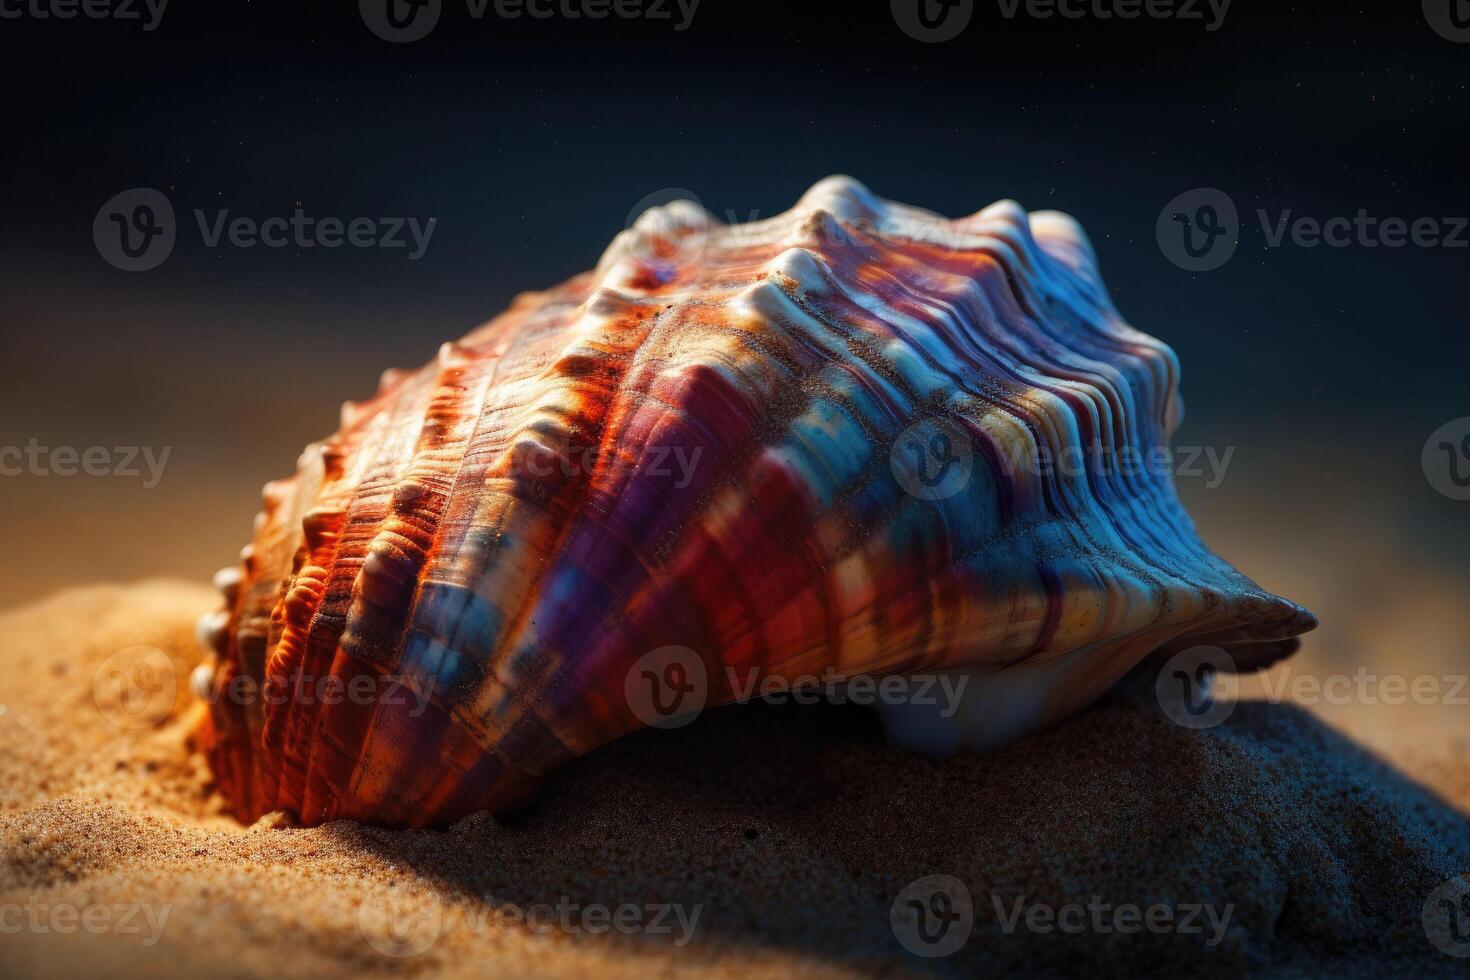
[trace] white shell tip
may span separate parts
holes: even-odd
[[[215,669],[212,663],[206,662],[198,665],[190,675],[190,685],[195,696],[202,700],[207,700],[211,697]]]
[[[201,648],[210,654],[218,651],[219,643],[229,623],[230,614],[222,610],[206,613],[198,619],[196,626],[196,638]]]
[[[242,574],[240,569],[236,566],[222,568],[216,572],[213,578],[213,586],[222,593],[228,594],[238,589],[242,581]]]

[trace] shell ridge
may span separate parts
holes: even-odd
[[[380,711],[400,708],[396,691],[408,680],[401,656],[410,626],[407,617],[394,622],[393,616],[405,616],[418,594],[420,574],[436,545],[437,527],[444,514],[453,477],[438,475],[442,459],[458,461],[472,431],[484,389],[475,390],[479,376],[493,374],[498,360],[466,361],[464,349],[445,344],[430,371],[423,420],[416,437],[410,464],[395,483],[387,510],[373,534],[353,589],[355,596],[338,637],[330,668],[331,676],[343,678],[345,667],[365,668],[376,674],[374,695],[366,705],[350,699],[322,706],[306,771],[303,810],[314,811],[324,805],[320,800],[337,790],[353,800],[362,797],[365,774],[391,773],[390,761],[363,753],[363,745],[372,745]],[[333,757],[359,760],[345,785],[332,774]],[[416,697],[432,698],[432,689],[416,688]],[[460,409],[464,394],[471,396],[468,412]],[[326,734],[340,729],[345,737],[332,739]],[[357,683],[358,675],[350,675],[343,684]],[[412,757],[400,753],[399,761],[412,763]],[[391,557],[374,559],[388,551]]]

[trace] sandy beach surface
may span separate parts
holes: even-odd
[[[221,811],[201,759],[187,752],[194,619],[217,601],[206,586],[158,581],[127,587],[85,587],[0,615],[0,974],[7,976],[545,976],[942,974],[947,975],[1465,976],[1470,951],[1425,924],[1470,870],[1470,748],[1463,736],[1390,740],[1369,751],[1292,704],[1242,701],[1221,726],[1195,731],[1172,724],[1144,690],[1117,694],[1071,724],[989,756],[930,761],[887,746],[866,708],[748,705],[712,711],[684,730],[636,734],[581,760],[554,779],[536,809],[506,825],[480,814],[442,832],[393,832],[344,823],[297,830],[278,817],[244,828]],[[916,956],[914,936],[890,914],[921,894],[955,949],[943,957]]]

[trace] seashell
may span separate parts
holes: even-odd
[[[777,218],[726,227],[687,201],[652,211],[615,240],[595,269],[545,292],[528,293],[417,372],[388,372],[373,399],[343,407],[341,431],[304,452],[295,476],[265,485],[263,512],[238,570],[220,575],[228,613],[201,631],[214,656],[202,679],[211,706],[198,734],[220,788],[241,821],[285,809],[308,825],[343,817],[394,825],[443,825],[479,809],[514,810],[560,765],[630,731],[660,722],[634,694],[643,679],[681,681],[706,706],[737,700],[749,677],[788,683],[823,674],[845,680],[950,671],[970,678],[962,711],[950,717],[910,704],[886,708],[888,728],[901,742],[936,751],[991,747],[1081,710],[1149,655],[1204,642],[1225,645],[1246,668],[1286,654],[1316,620],[1299,606],[1263,591],[1200,543],[1166,468],[1116,465],[1160,451],[1182,419],[1177,358],[1167,346],[1125,324],[1107,297],[1085,235],[1070,217],[1002,202],[956,221],[877,198],[849,178],[827,178]]]

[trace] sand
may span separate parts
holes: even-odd
[[[1470,961],[1450,957],[1429,940],[1420,913],[1439,885],[1470,870],[1470,755],[1463,744],[1415,744],[1388,765],[1295,706],[1245,701],[1220,727],[1194,732],[1169,723],[1143,690],[1117,694],[1071,724],[987,757],[921,760],[886,744],[864,708],[753,705],[712,711],[684,730],[639,733],[578,762],[553,780],[537,809],[506,826],[482,814],[443,832],[392,832],[345,823],[301,830],[269,818],[246,829],[221,812],[201,760],[186,751],[193,619],[216,601],[209,588],[173,582],[74,590],[0,617],[0,976],[314,976],[400,974],[419,976],[857,975],[931,972],[946,975],[1237,975],[1464,976]],[[966,886],[974,909],[970,938],[950,956],[924,959],[906,950],[891,925],[890,906],[909,883],[933,874]],[[173,703],[126,702],[110,677],[119,655],[177,680]],[[1154,906],[1155,929],[1135,928]],[[615,914],[625,930],[600,929]]]

